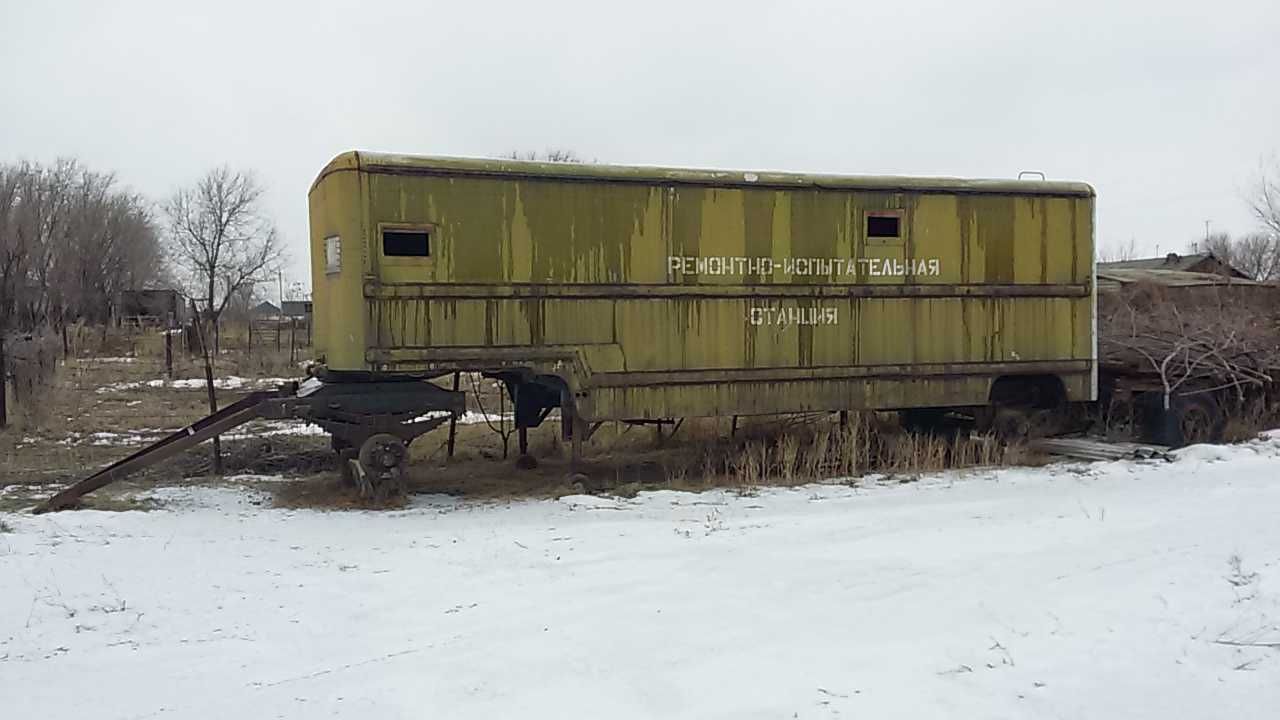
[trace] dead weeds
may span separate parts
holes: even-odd
[[[339,473],[333,472],[320,477],[299,478],[295,480],[265,484],[260,487],[272,493],[274,507],[288,509],[355,510],[392,510],[404,508],[407,504],[407,496],[403,495],[389,498],[380,502],[361,497],[355,487],[341,478]]]

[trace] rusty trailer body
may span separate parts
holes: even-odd
[[[420,157],[348,152],[325,166],[309,193],[316,346],[329,381],[369,374],[431,377],[458,370],[490,372],[517,388],[551,389],[530,394],[546,406],[557,391],[580,419],[590,421],[876,409],[985,406],[1003,377],[1056,388],[1059,401],[1089,401],[1096,397],[1094,193],[1085,183],[825,176]]]

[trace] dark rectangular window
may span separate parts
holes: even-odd
[[[868,215],[866,219],[867,238],[896,238],[900,237],[900,217],[896,215]]]
[[[383,231],[382,238],[384,256],[413,257],[428,257],[430,253],[430,239],[429,232],[425,230],[398,230],[388,229]]]

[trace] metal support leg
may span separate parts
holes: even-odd
[[[571,472],[575,473],[580,472],[582,457],[582,443],[587,431],[586,425],[575,415],[572,425],[572,433],[570,459]]]

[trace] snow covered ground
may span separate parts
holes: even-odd
[[[1272,718],[1280,702],[1280,443],[1280,434],[1233,448],[1189,447],[1173,464],[1129,462],[942,474],[906,484],[821,485],[738,494],[657,492],[629,500],[576,496],[557,500],[475,505],[441,497],[419,498],[409,510],[377,513],[273,510],[259,492],[233,486],[155,490],[165,509],[148,512],[73,512],[47,516],[0,514],[0,694],[6,718],[561,718],[931,718]]]

